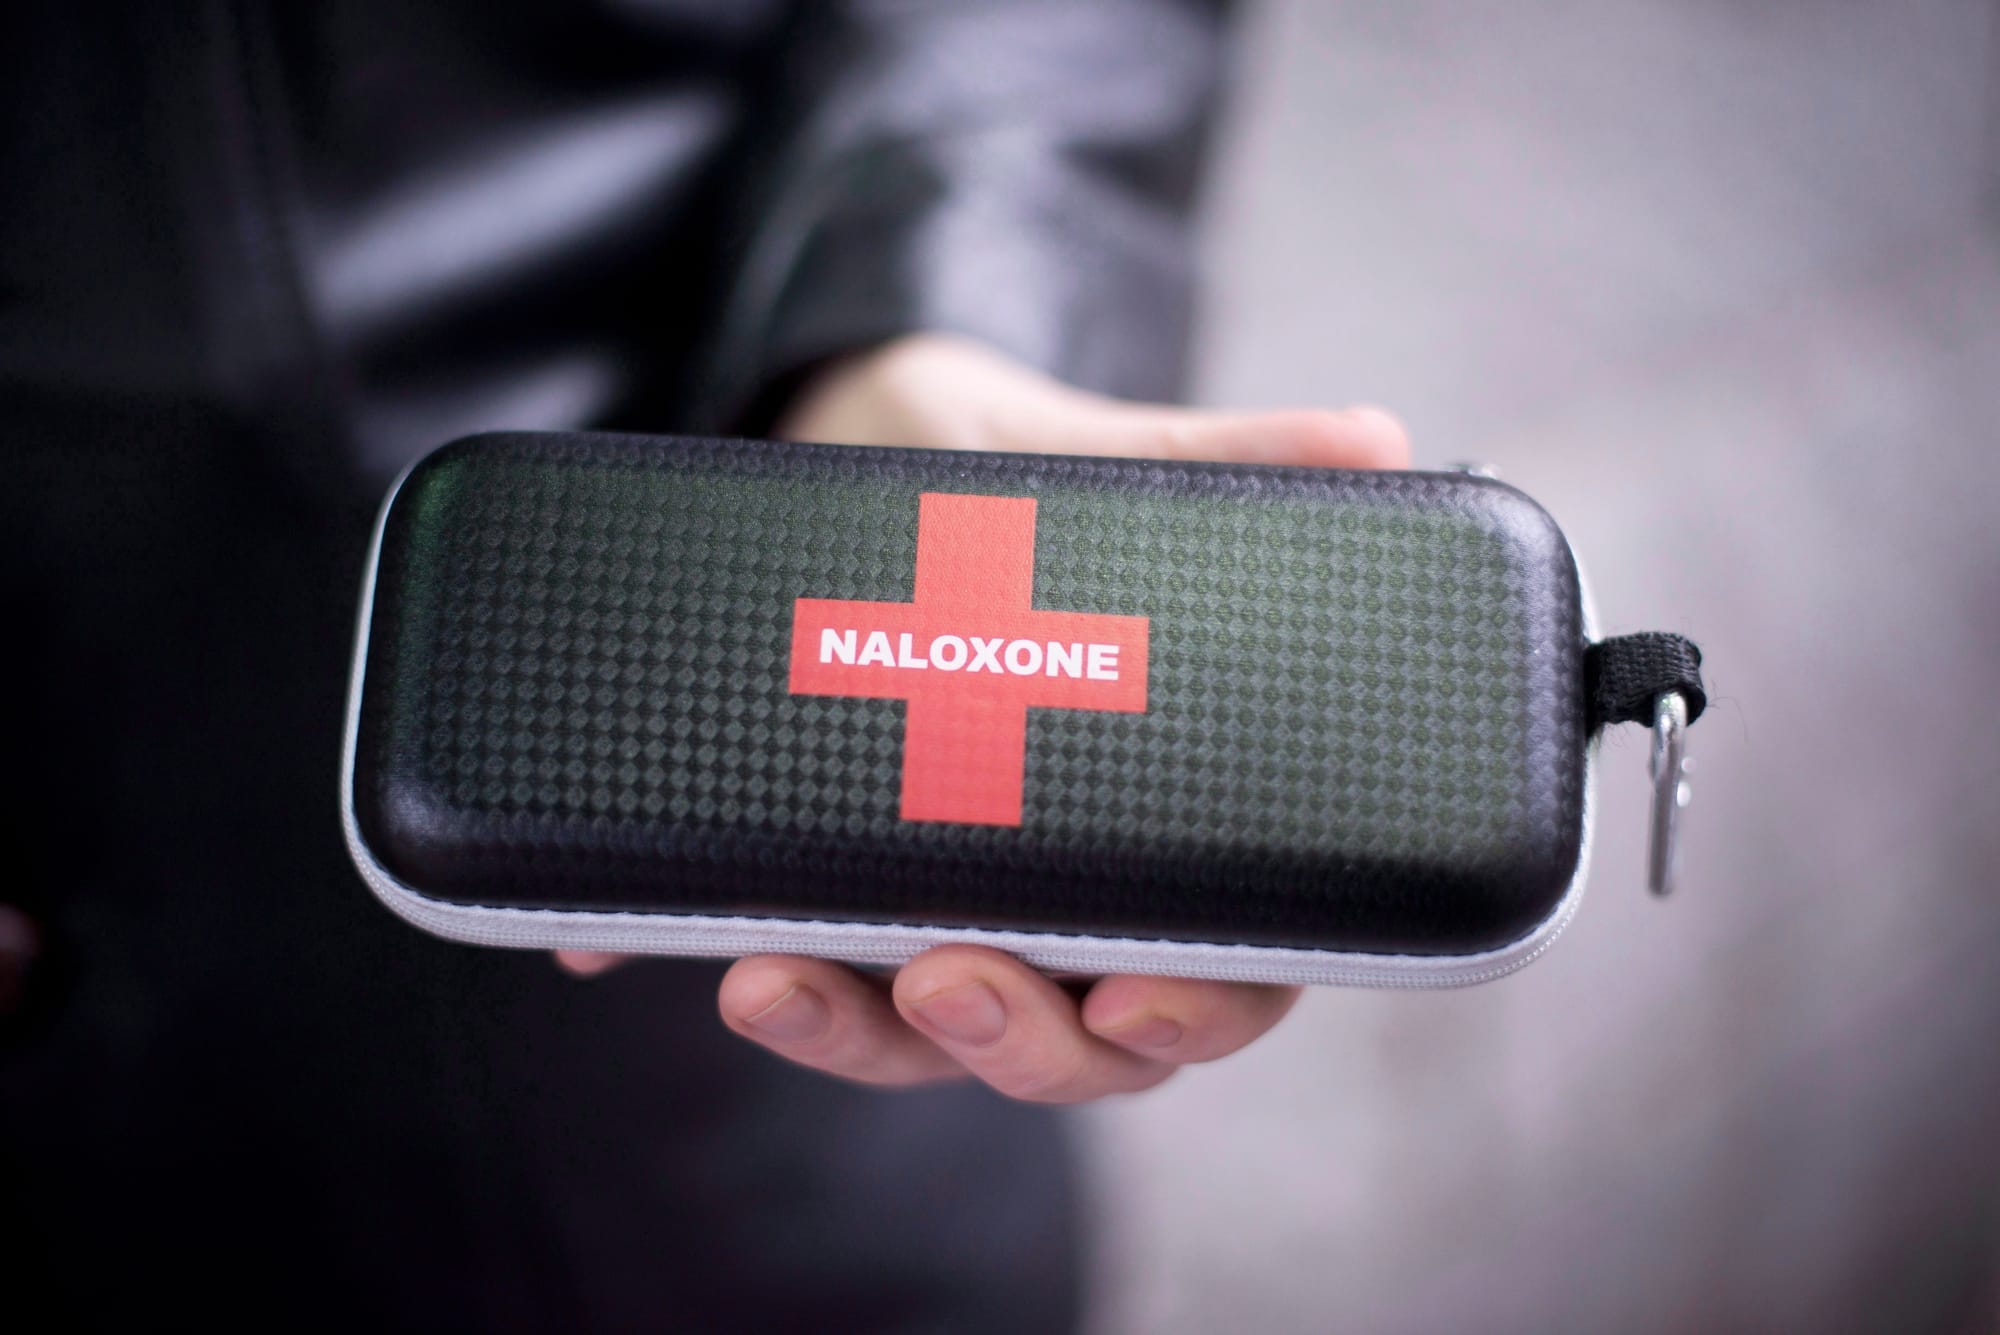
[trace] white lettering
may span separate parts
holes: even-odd
[[[1043,652],[1041,644],[1031,640],[1017,639],[1008,643],[1005,653],[1005,662],[1007,670],[1015,675],[1033,675],[1039,671],[1042,665]]]
[[[1120,680],[1119,644],[1046,641],[942,634],[931,639],[922,657],[913,632],[892,633],[882,630],[825,628],[819,634],[819,662],[916,670],[991,672],[998,675],[1065,677],[1105,681]]]
[[[837,660],[842,663],[851,665],[855,663],[857,635],[856,630],[837,631],[831,628],[824,628],[821,633],[819,659],[820,663],[830,663]]]
[[[936,668],[946,671],[957,671],[965,666],[968,655],[966,643],[962,638],[955,635],[945,634],[934,638],[929,647],[930,660]]]
[[[894,667],[895,663],[889,640],[886,633],[878,629],[869,633],[860,653],[858,661],[859,665],[879,664],[885,666]]]

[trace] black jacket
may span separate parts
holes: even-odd
[[[478,428],[595,426],[757,432],[817,362],[916,328],[969,333],[1084,386],[1144,397],[1172,392],[1188,318],[1188,198],[1217,70],[1217,19],[1198,3],[693,3],[203,3],[139,5],[115,22],[88,4],[6,6],[0,133],[0,591],[6,602],[3,898],[29,908],[52,945],[0,1047],[0,1300],[94,1324],[183,1313],[313,1323],[635,1328],[1052,1328],[1073,1302],[1074,1241],[1051,1121],[969,1090],[878,1096],[788,1069],[727,1036],[713,1018],[713,967],[649,963],[579,986],[539,958],[460,949],[417,936],[374,906],[343,860],[333,783],[346,644],[367,514],[387,477],[424,448]]]

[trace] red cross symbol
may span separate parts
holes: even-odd
[[[1036,500],[926,493],[920,499],[913,602],[893,603],[797,598],[790,659],[790,691],[799,694],[902,699],[906,702],[900,815],[905,820],[1020,826],[1028,707],[1145,713],[1149,623],[1146,617],[1043,611],[1032,608]]]

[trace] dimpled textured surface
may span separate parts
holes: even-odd
[[[1478,477],[606,436],[502,435],[464,440],[434,453],[406,478],[384,522],[355,760],[356,816],[376,860],[419,893],[459,903],[928,923],[1432,955],[1484,950],[1518,939],[1553,911],[1575,869],[1581,843],[1585,743],[1580,590],[1567,544],[1546,514],[1517,491]],[[1035,607],[1150,617],[1149,709],[1143,715],[1031,709],[1020,828],[899,820],[902,701],[790,695],[789,639],[794,598],[910,600],[920,492],[1037,497]]]

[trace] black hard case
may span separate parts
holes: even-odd
[[[987,941],[1049,967],[1398,985],[1478,981],[1529,960],[1561,929],[1578,896],[1588,823],[1583,598],[1569,544],[1544,510],[1510,486],[1460,473],[1396,473],[605,435],[501,434],[456,441],[415,464],[385,502],[359,623],[342,808],[356,864],[389,906],[431,931],[482,943],[704,954],[781,950],[890,963],[943,940]],[[1033,499],[1033,607],[1147,618],[1145,712],[1030,708],[1018,827],[900,818],[904,704],[897,699],[794,694],[788,673],[798,598],[910,602],[924,494]]]

